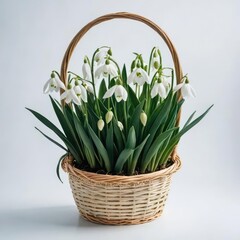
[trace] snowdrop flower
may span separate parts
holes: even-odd
[[[143,69],[139,67],[140,68],[135,69],[129,76],[127,80],[128,85],[129,84],[131,83],[135,84],[139,84],[140,86],[144,84],[145,82],[149,84],[150,82],[150,80],[146,71]]]
[[[86,88],[83,87],[83,85],[74,83],[76,84],[73,89],[74,89],[74,91],[78,98],[84,100],[82,101],[87,102],[87,92]]]
[[[103,129],[105,124],[103,120],[102,121],[102,117],[97,123],[97,124],[99,131],[102,131]]]
[[[108,54],[106,50],[100,50],[100,51],[96,53],[95,58],[96,63],[97,61],[97,65],[99,65],[103,63],[105,62],[103,61],[105,61]]]
[[[165,87],[162,81],[160,82],[155,82],[155,83],[151,91],[151,98],[153,98],[157,95],[158,95],[162,98],[166,98],[167,94],[166,88]]]
[[[84,62],[82,68],[83,78],[87,80],[90,80],[91,78],[91,70],[86,58],[85,57]]]
[[[113,112],[110,110],[106,113],[105,118],[107,124],[110,123],[113,117]]]
[[[128,96],[126,89],[121,85],[116,85],[107,90],[107,92],[105,93],[103,97],[104,99],[107,98],[111,97],[114,93],[115,95],[116,101],[119,102],[122,100],[125,101],[127,100],[127,96]]]
[[[124,127],[122,123],[119,121],[118,120],[117,124],[120,130],[121,131],[122,131]]]
[[[63,82],[57,78],[56,79],[54,72],[53,74],[52,72],[51,77],[45,84],[43,90],[44,93],[47,93],[55,91],[56,92],[60,90],[60,88],[61,88],[65,90],[65,86]]]
[[[146,127],[147,120],[147,116],[145,112],[142,112],[140,115],[140,120],[144,127],[145,125]]]
[[[87,82],[83,80],[83,84],[82,84],[87,91],[93,94],[94,93],[93,86],[92,85],[87,83]]]
[[[108,60],[106,60],[104,65],[100,66],[96,71],[95,73],[95,77],[100,78],[101,76],[108,77],[106,76],[111,75],[113,77],[118,76],[118,75],[115,65]]]
[[[160,52],[158,48],[155,48],[152,59],[151,60],[151,68],[152,70],[156,70],[159,69],[160,65]]]
[[[184,99],[190,97],[196,97],[196,95],[195,91],[191,85],[190,86],[189,81],[187,78],[185,81],[175,86],[173,91],[175,92],[179,90],[180,88],[181,90],[181,92]]]
[[[67,104],[71,102],[72,100],[75,104],[79,105],[81,104],[80,100],[74,90],[70,84],[69,84],[67,89],[66,89],[64,93],[61,94],[60,98],[61,100],[65,99],[65,101]]]

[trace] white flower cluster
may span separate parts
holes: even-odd
[[[59,98],[68,104],[72,102],[78,105],[88,101],[88,93],[94,94],[97,99],[94,79],[106,78],[115,79],[115,85],[108,88],[103,97],[104,99],[112,97],[114,95],[117,102],[123,101],[127,101],[128,93],[124,86],[123,86],[119,68],[116,62],[111,57],[111,49],[106,50],[104,49],[98,49],[93,59],[98,67],[94,73],[93,67],[87,57],[84,58],[84,62],[82,66],[82,77],[78,76],[71,78],[66,87],[60,78],[56,78],[56,71],[52,72],[51,77],[45,84],[43,89],[44,93],[58,92],[61,88],[63,92]],[[162,61],[160,52],[158,48],[153,48],[149,66],[145,65],[140,55],[137,56],[133,63],[135,64],[131,68],[131,72],[127,78],[127,84],[131,87],[136,86],[136,88],[141,89],[145,83],[149,85],[151,99],[158,96],[162,99],[165,99],[171,89],[175,92],[181,89],[182,98],[192,97],[196,96],[195,92],[186,76],[183,78],[181,83],[172,88],[171,84],[167,78],[162,72]],[[140,120],[144,127],[147,122],[147,116],[145,112],[140,113]],[[112,111],[109,110],[106,115],[105,118],[107,124],[111,121],[114,115]],[[97,124],[100,131],[103,130],[105,123],[101,116],[99,116],[99,120]],[[118,125],[121,131],[122,131],[124,127],[122,123],[118,121]]]

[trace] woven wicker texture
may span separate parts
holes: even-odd
[[[115,225],[134,224],[138,224],[151,221],[161,215],[167,198],[172,174],[180,168],[181,163],[175,148],[172,154],[172,159],[174,160],[174,164],[167,168],[153,173],[130,176],[125,176],[107,175],[92,173],[80,170],[74,167],[72,159],[67,157],[63,160],[62,164],[63,170],[69,173],[69,180],[75,202],[81,215],[87,220],[98,223]],[[69,62],[73,52],[78,43],[85,34],[94,26],[103,22],[114,19],[132,19],[143,23],[147,25],[157,32],[165,42],[169,49],[173,60],[177,82],[180,83],[183,75],[176,50],[166,33],[158,26],[150,20],[138,15],[124,12],[120,12],[102,16],[90,22],[81,29],[71,41],[65,53],[61,67],[61,80],[67,85],[67,71]],[[179,111],[178,119],[176,125],[179,125],[181,112]],[[180,92],[178,97],[181,98]]]
[[[175,158],[174,164],[167,168],[153,173],[130,176],[116,176],[92,173],[80,170],[74,167],[71,158],[65,158],[62,163],[62,166],[65,171],[69,173],[69,180],[75,202],[81,215],[87,220],[98,223],[115,225],[138,224],[151,221],[160,216],[161,215],[167,198],[172,174],[180,168],[181,163],[179,158],[177,155]]]

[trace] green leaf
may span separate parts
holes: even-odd
[[[94,168],[95,166],[95,161],[94,152],[95,152],[92,141],[90,139],[86,133],[83,127],[82,128],[82,124],[79,120],[75,114],[73,114],[73,119],[76,130],[77,133],[79,138],[82,140],[83,144],[87,149],[88,153],[88,155],[90,158],[88,162],[90,166],[90,167]],[[85,151],[86,153],[86,150]]]
[[[113,122],[113,127],[114,135],[116,139],[117,149],[118,147],[118,152],[121,152],[123,150],[124,146],[124,141],[122,135],[122,133],[119,128],[117,124],[117,122],[115,118],[111,121]]]
[[[58,128],[46,118],[37,112],[28,108],[25,108],[29,111],[40,121],[46,126],[50,129],[62,139],[62,140],[68,148],[76,160],[80,163],[81,163],[81,160],[78,154],[78,153],[75,148],[72,144]]]
[[[101,82],[99,89],[98,99],[99,97],[99,99],[103,99],[103,97],[107,90],[106,84],[104,78]]]
[[[210,110],[213,106],[212,104],[206,111],[191,123],[187,125],[185,124],[183,128],[171,139],[162,157],[161,162],[162,163],[164,164],[168,159],[169,155],[170,155],[174,148],[178,143],[183,135],[184,134],[188,131],[204,118],[204,117]],[[194,114],[194,112],[189,118],[186,123],[190,122]]]
[[[127,76],[126,65],[124,64],[122,71],[122,78],[124,86],[127,86]]]
[[[177,129],[178,128],[173,128],[166,131],[159,135],[156,139],[152,144],[143,160],[141,168],[141,172],[143,173],[145,172],[148,165],[151,161],[153,157],[157,152],[159,148],[165,139],[166,139],[171,135],[173,131]]]
[[[89,124],[87,122],[87,128],[88,126],[89,133],[95,145],[99,152],[99,153],[103,159],[105,166],[106,170],[109,172],[110,172],[112,167],[111,166],[111,165],[106,148],[104,146],[101,141],[95,133]]]
[[[141,153],[144,146],[146,142],[150,135],[146,135],[148,136],[143,140],[141,144],[136,147],[133,155],[132,160],[130,164],[129,174],[131,175],[133,174],[135,169]]]
[[[161,125],[165,123],[167,117],[170,109],[171,107],[171,102],[172,98],[170,95],[169,97],[170,93],[164,102],[162,106],[163,107],[160,107],[157,115],[149,131],[145,131],[150,134],[150,137],[149,137],[147,142],[144,148],[143,159],[147,158],[146,157],[147,152],[149,148],[152,144],[153,141],[156,134],[156,133]],[[159,134],[161,133],[160,131]]]
[[[62,161],[68,154],[67,152],[66,154],[62,155],[59,160],[57,165],[56,172],[59,179],[62,183],[63,183],[61,179],[59,171],[60,165]]]
[[[145,102],[145,100],[143,101],[137,105],[137,106],[131,116],[129,126],[134,126],[134,129],[135,127],[137,138],[138,136],[139,131],[140,115],[141,113]]]
[[[136,144],[136,135],[135,131],[134,126],[132,126],[129,131],[128,138],[127,136],[126,148],[133,149],[135,148]]]
[[[110,161],[112,166],[113,166],[114,156],[114,146],[113,131],[113,127],[112,122],[108,125],[110,125],[107,130],[106,139],[106,147]]]
[[[120,154],[116,162],[116,164],[114,170],[116,173],[120,173],[122,170],[124,164],[128,159],[134,151],[134,149],[124,149]]]
[[[66,151],[67,153],[68,151],[68,149],[67,149],[56,141],[51,138],[45,134],[39,129],[36,127],[34,128],[37,130],[44,136],[49,140],[55,144],[59,147]]]
[[[186,122],[183,127],[184,128],[190,123],[196,112],[195,110],[190,116]]]
[[[135,93],[131,87],[129,85],[127,88],[128,94],[128,98],[133,106],[134,109],[139,103],[139,101]]]

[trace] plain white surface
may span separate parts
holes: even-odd
[[[1,161],[0,188],[0,239],[74,239],[78,238],[89,239],[196,239],[240,239],[240,210],[239,175],[240,169],[239,152],[239,82],[240,48],[239,15],[240,5],[238,0],[166,1],[128,1],[102,0],[94,1],[72,0],[32,1],[0,0],[0,27],[1,31],[0,44],[1,99],[0,132]],[[102,226],[88,223],[80,218],[74,204],[68,184],[66,175],[62,172],[63,186],[58,180],[55,174],[56,163],[62,151],[43,138],[33,127],[37,126],[49,133],[40,123],[24,109],[25,105],[34,109],[56,121],[47,96],[42,95],[42,88],[52,69],[59,70],[64,51],[77,31],[92,19],[104,14],[118,11],[125,11],[137,13],[149,18],[161,26],[169,35],[178,51],[184,72],[188,73],[192,84],[197,91],[197,99],[189,100],[184,106],[183,121],[196,109],[200,115],[213,102],[215,106],[205,119],[182,139],[178,150],[183,162],[183,168],[174,176],[169,197],[163,216],[154,222],[145,225],[121,227]],[[159,46],[163,53],[165,65],[171,65],[171,59],[164,43],[152,30],[140,23],[124,20],[115,20],[98,26],[90,31],[78,46],[71,62],[71,69],[79,72],[84,54],[90,55],[96,48],[102,45],[112,46],[115,57],[119,62],[130,62],[132,51],[142,52],[146,56],[153,46]]]

